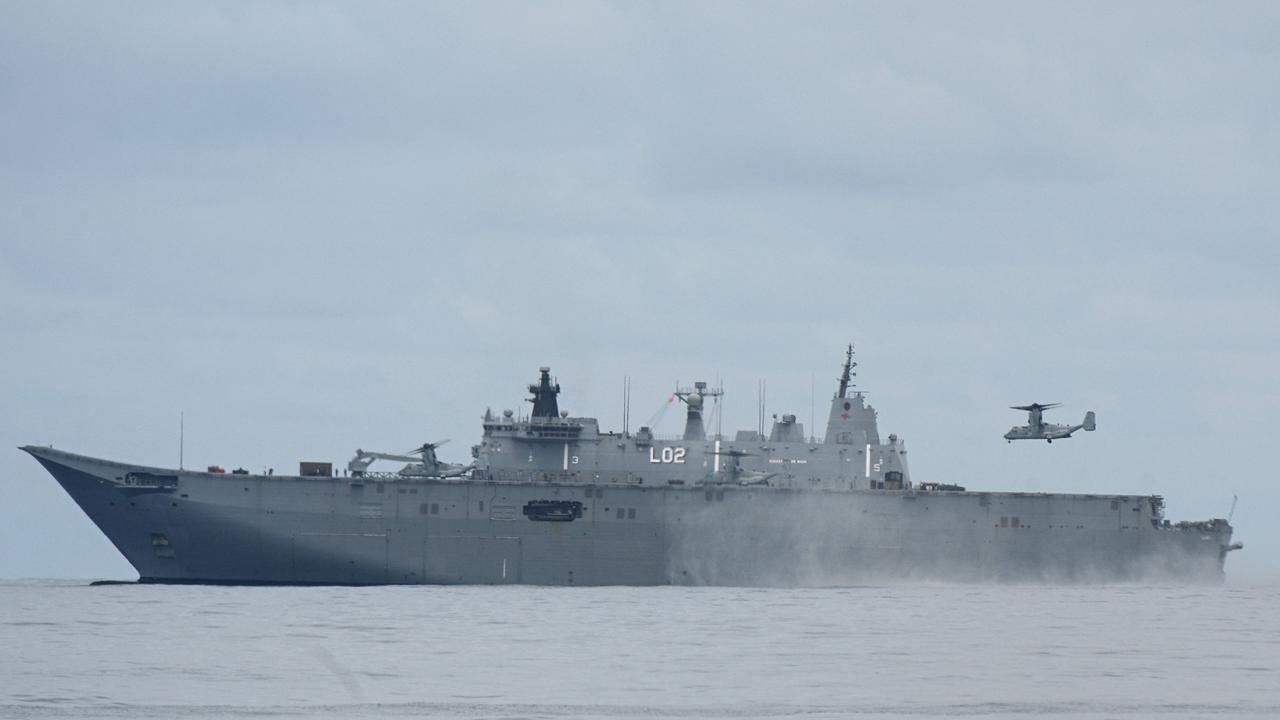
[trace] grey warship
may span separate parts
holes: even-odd
[[[38,446],[21,447],[40,462],[147,582],[249,584],[468,584],[828,586],[900,581],[1018,582],[1221,581],[1227,554],[1239,546],[1226,519],[1173,523],[1164,518],[1162,497],[977,491],[944,482],[912,480],[905,442],[894,434],[881,438],[876,411],[852,382],[853,355],[849,346],[831,403],[824,437],[807,437],[793,414],[776,417],[768,430],[738,431],[731,439],[704,427],[704,408],[720,391],[701,383],[677,391],[687,415],[682,436],[661,439],[648,427],[604,433],[595,418],[570,416],[558,408],[559,385],[545,366],[530,389],[531,413],[485,411],[482,437],[468,466],[440,463],[430,442],[411,455],[359,452],[341,475],[325,463],[302,463],[298,476],[167,469],[110,461]],[[400,472],[370,472],[374,459],[409,461]]]

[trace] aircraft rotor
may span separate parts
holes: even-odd
[[[1061,406],[1061,403],[1049,403],[1045,404],[1035,403],[1022,406],[1010,406],[1010,409],[1029,411],[1044,410]]]
[[[435,442],[429,442],[422,445],[407,452],[407,454],[424,454],[429,451],[432,451],[449,442],[449,439],[445,439]]]

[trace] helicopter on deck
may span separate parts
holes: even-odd
[[[1091,411],[1086,412],[1083,422],[1077,425],[1047,423],[1042,420],[1043,411],[1060,406],[1060,403],[1051,403],[1045,404],[1034,403],[1023,406],[1011,406],[1011,409],[1028,411],[1028,424],[1023,426],[1014,426],[1003,437],[1010,442],[1017,440],[1035,440],[1042,439],[1050,443],[1057,439],[1069,438],[1076,430],[1094,431],[1096,427],[1095,413]]]

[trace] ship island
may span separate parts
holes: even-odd
[[[808,436],[794,415],[785,414],[728,438],[704,423],[707,407],[723,393],[701,381],[673,393],[685,410],[685,427],[678,437],[658,437],[649,426],[603,432],[596,417],[573,417],[559,409],[560,386],[545,366],[529,387],[531,411],[484,411],[481,438],[468,465],[440,462],[432,442],[404,455],[359,450],[341,473],[328,462],[300,462],[298,475],[152,467],[107,460],[35,445],[21,447],[45,468],[147,583],[338,585],[414,584],[835,586],[898,582],[1222,582],[1227,554],[1239,548],[1228,519],[1170,522],[1161,495],[1035,493],[969,489],[942,478],[914,481],[908,470],[906,443],[895,434],[880,435],[877,412],[853,383],[853,348],[848,346],[822,437]],[[406,462],[399,471],[371,471],[377,460]]]

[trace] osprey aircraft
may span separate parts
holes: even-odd
[[[369,466],[376,460],[386,460],[410,463],[400,470],[398,474],[405,477],[430,477],[445,478],[458,477],[470,471],[472,466],[467,466],[442,462],[438,460],[435,451],[439,447],[447,443],[447,439],[431,443],[427,443],[404,454],[394,454],[357,450],[356,455],[347,465],[352,477],[362,477],[366,475]]]
[[[1034,439],[1043,439],[1050,443],[1055,439],[1069,438],[1076,430],[1094,431],[1096,427],[1094,411],[1087,411],[1082,424],[1076,425],[1045,423],[1042,419],[1043,411],[1051,408],[1058,407],[1061,403],[1053,403],[1045,404],[1033,403],[1025,406],[1011,406],[1011,409],[1028,411],[1028,424],[1023,426],[1014,426],[1003,437],[1008,441]]]

